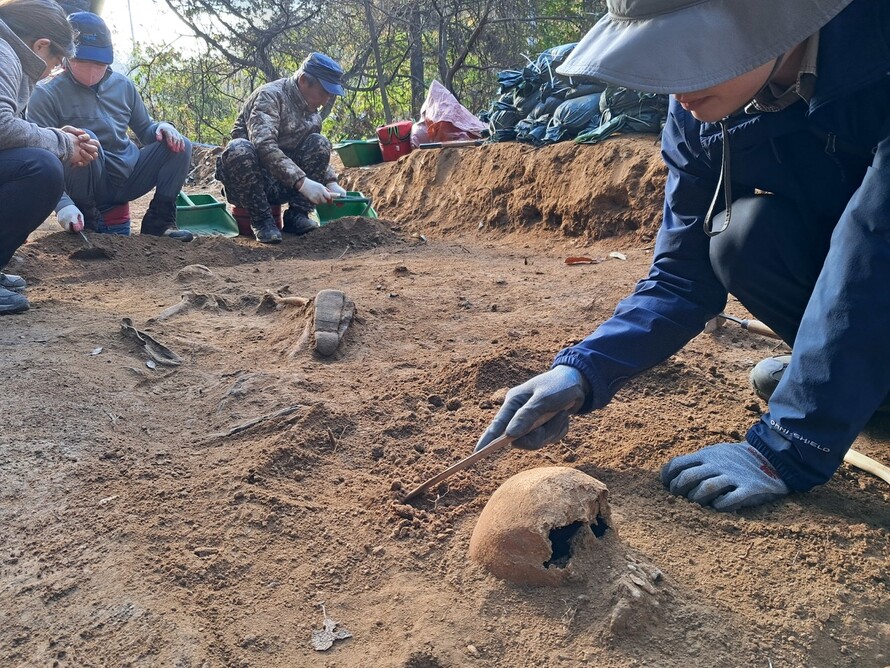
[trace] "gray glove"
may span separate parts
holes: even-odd
[[[549,371],[539,375],[508,391],[504,403],[493,421],[478,441],[474,451],[478,451],[488,445],[491,441],[505,433],[518,438],[511,445],[525,449],[538,449],[549,443],[558,441],[565,436],[569,427],[569,415],[575,413],[583,404],[589,390],[587,381],[576,368],[564,365],[558,365]],[[553,417],[536,428],[535,423],[546,415],[556,413]]]
[[[706,447],[694,453],[677,457],[668,462],[661,470],[661,480],[671,493],[685,497],[703,506],[710,506],[718,511],[731,512],[744,507],[760,505],[788,495],[790,491],[777,472],[760,452],[745,441],[741,443],[722,443]]]

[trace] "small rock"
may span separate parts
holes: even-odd
[[[201,558],[206,558],[215,555],[220,551],[216,548],[212,547],[199,547],[194,550],[195,555]]]
[[[382,546],[376,546],[371,549],[371,554],[375,556],[383,555],[385,552],[385,548]]]
[[[445,405],[446,410],[450,411],[454,411],[460,409],[463,403],[457,398],[450,398]]]
[[[430,395],[427,400],[429,404],[435,407],[441,407],[446,404],[442,397],[438,395]]]
[[[480,653],[478,649],[475,645],[469,644],[471,645],[467,645],[467,652],[474,657],[478,658],[480,657]]]

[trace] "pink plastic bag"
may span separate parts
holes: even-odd
[[[415,135],[418,141],[415,145],[422,143],[433,142],[475,139],[480,138],[487,125],[461,105],[450,91],[437,81],[433,80],[430,86],[427,97],[420,111],[420,119],[412,131],[412,144],[415,144]],[[417,125],[425,125],[426,136],[421,142],[423,128],[416,128]]]

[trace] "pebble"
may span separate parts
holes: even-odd
[[[480,657],[480,653],[478,649],[477,649],[475,645],[469,644],[471,645],[467,645],[467,652],[471,655],[476,658]]]

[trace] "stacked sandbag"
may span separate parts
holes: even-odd
[[[592,144],[618,132],[658,132],[666,114],[667,96],[642,93],[612,87],[607,94],[607,84],[596,80],[561,75],[555,71],[574,49],[577,43],[569,43],[543,51],[522,70],[506,70],[498,73],[499,89],[498,98],[479,117],[489,124],[490,141],[518,141],[538,145],[582,138]],[[595,130],[608,121],[613,122],[606,131],[599,136]]]

